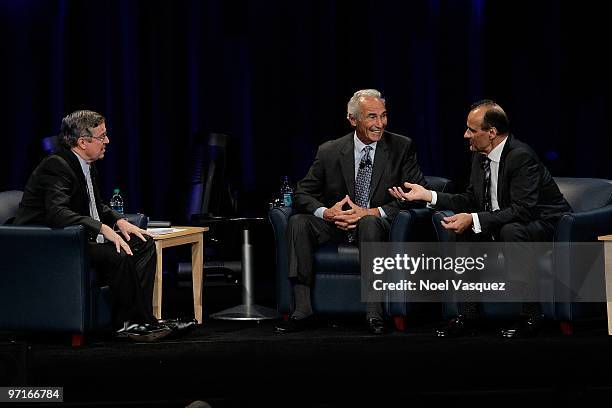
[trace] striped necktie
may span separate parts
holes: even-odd
[[[491,195],[490,191],[491,177],[491,172],[490,165],[491,159],[486,156],[481,163],[484,171],[484,198],[483,196],[484,210],[487,211],[492,211]]]

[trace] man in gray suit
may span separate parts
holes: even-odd
[[[353,243],[387,241],[392,219],[399,211],[399,202],[390,195],[388,188],[406,180],[422,185],[427,184],[417,162],[414,144],[410,138],[385,131],[387,124],[387,113],[384,100],[379,91],[372,89],[356,91],[348,103],[347,117],[354,131],[340,138],[322,144],[308,173],[297,185],[293,207],[296,214],[289,219],[287,234],[288,240],[289,276],[293,282],[295,308],[288,321],[279,323],[274,329],[282,333],[299,331],[311,326],[314,321],[314,315],[311,304],[310,291],[313,280],[313,253],[317,246],[328,243],[355,242]],[[375,334],[384,334],[385,328],[381,303],[368,303],[366,318],[369,331]]]

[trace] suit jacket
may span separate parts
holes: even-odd
[[[44,225],[54,228],[60,228],[73,225],[83,225],[88,231],[90,240],[94,240],[104,223],[112,227],[122,216],[103,203],[100,196],[96,181],[97,175],[94,164],[91,168],[91,176],[98,213],[102,222],[94,220],[89,214],[89,197],[87,191],[86,180],[78,159],[72,151],[61,147],[58,152],[47,157],[39,164],[30,177],[26,185],[23,197],[18,209],[14,224]]]
[[[294,209],[298,212],[312,214],[317,208],[324,207],[329,208],[342,199],[348,194],[353,201],[355,197],[355,178],[354,131],[342,137],[322,144],[319,148],[314,161],[307,174],[298,184],[294,196]],[[426,185],[425,179],[417,162],[414,146],[410,138],[385,131],[376,147],[369,194],[371,208],[382,207],[388,217],[392,219],[399,212],[400,204],[386,191],[389,187],[402,185],[406,181]]]
[[[560,216],[572,211],[546,167],[542,164],[535,153],[528,145],[509,135],[501,154],[498,177],[497,194],[500,210],[493,212],[484,212],[484,171],[481,165],[486,156],[480,153],[473,153],[470,183],[465,193],[458,194],[438,193],[436,208],[450,209],[459,212],[474,212],[478,213],[479,220],[483,231],[494,231],[509,223],[516,222],[525,223],[536,220],[548,221],[554,226]]]

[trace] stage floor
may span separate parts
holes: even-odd
[[[508,340],[496,337],[493,331],[470,337],[455,339],[438,339],[432,336],[433,325],[409,326],[405,332],[395,331],[383,336],[369,335],[360,320],[336,320],[311,331],[281,335],[273,333],[272,322],[232,322],[208,320],[205,325],[177,339],[166,339],[156,343],[138,343],[95,336],[83,347],[71,348],[67,337],[2,334],[3,354],[14,353],[22,368],[14,375],[5,371],[6,379],[35,386],[64,386],[64,406],[163,406],[182,407],[196,400],[206,401],[213,407],[271,406],[302,407],[386,406],[428,406],[435,403],[466,403],[498,406],[529,402],[585,403],[612,396],[612,338],[606,335],[605,321],[584,328],[571,337],[564,337],[552,326],[535,339]]]

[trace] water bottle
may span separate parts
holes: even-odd
[[[120,189],[116,188],[118,189],[114,189],[114,193],[110,201],[110,204],[111,208],[121,214],[123,214],[124,208],[124,204],[122,196],[120,194]]]
[[[282,202],[282,206],[287,207],[291,207],[292,205],[293,188],[291,187],[288,176],[283,176],[281,179],[281,185],[280,194]]]

